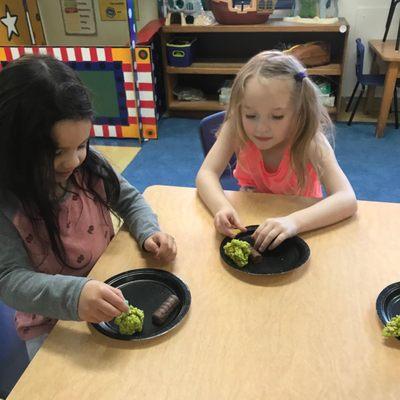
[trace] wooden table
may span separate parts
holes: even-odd
[[[153,400],[281,399],[368,400],[398,400],[400,383],[400,340],[384,340],[381,335],[382,327],[375,312],[375,302],[380,290],[400,278],[400,247],[399,242],[400,204],[359,202],[359,215],[337,225],[302,235],[312,249],[309,263],[287,275],[264,277],[249,276],[224,266],[218,253],[221,237],[215,233],[211,217],[193,189],[161,186],[153,186],[144,195],[159,215],[161,226],[176,237],[179,253],[174,263],[163,267],[187,282],[192,294],[192,306],[184,322],[166,336],[142,343],[124,342],[110,339],[90,329],[85,323],[59,322],[10,395],[9,400],[113,399],[118,400],[148,399]],[[228,192],[228,197],[239,211],[245,224],[257,224],[269,216],[278,216],[302,208],[311,203],[310,199],[250,193]],[[157,265],[149,258],[144,258],[126,231],[121,231],[111,244],[90,275],[102,280],[127,269]]]
[[[383,94],[381,102],[378,120],[376,128],[376,137],[380,138],[384,136],[384,131],[389,113],[391,103],[393,98],[393,94],[397,78],[399,73],[400,59],[400,52],[395,50],[395,41],[391,40],[384,42],[380,40],[369,40],[369,46],[373,53],[376,54],[377,58],[387,63],[387,69],[385,77],[385,81]],[[367,93],[367,104],[369,104],[374,93],[374,89],[370,88]],[[376,63],[372,63],[374,64],[371,70],[371,73],[378,73]]]

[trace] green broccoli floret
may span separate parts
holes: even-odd
[[[232,259],[237,266],[241,268],[248,264],[248,258],[251,252],[250,248],[250,244],[248,242],[236,239],[232,239],[231,241],[226,244],[223,248],[226,255]]]
[[[396,315],[395,317],[391,318],[391,319],[386,325],[383,329],[382,334],[386,337],[400,337],[400,315]]]
[[[115,318],[114,322],[119,328],[119,333],[126,335],[131,335],[137,332],[141,332],[143,327],[144,314],[143,310],[142,310],[131,305],[130,304],[128,312],[120,313],[122,314]]]

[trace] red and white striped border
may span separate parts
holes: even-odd
[[[152,65],[150,61],[147,63],[135,63],[135,66],[137,74],[137,78],[138,96],[140,100],[140,108],[141,120],[142,124],[151,125],[156,125],[157,121],[155,113],[156,108],[154,98],[154,86],[152,70]]]
[[[61,61],[66,62],[74,61],[77,62],[109,62],[118,61],[113,58],[111,47],[23,47],[3,47],[7,61],[11,61],[19,58],[25,54],[42,54],[52,56]],[[126,94],[126,104],[127,108],[129,125],[138,125],[135,90],[134,81],[134,77],[131,64],[124,63],[122,64],[124,79],[124,86]],[[100,137],[123,137],[122,126],[118,125],[94,125],[90,135]]]
[[[83,62],[81,61],[97,62],[103,61],[107,62],[118,61],[113,59],[111,47],[25,47],[19,46],[21,47],[3,47],[6,56],[6,60],[9,61],[15,60],[25,54],[47,54],[65,62],[72,61]]]

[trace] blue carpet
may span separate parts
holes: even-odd
[[[359,200],[394,202],[400,202],[400,132],[390,125],[386,128],[384,138],[378,139],[375,138],[375,125],[358,123],[351,126],[350,127],[343,123],[336,123],[336,129],[335,152],[339,163],[353,186]]]
[[[195,177],[198,170],[204,158],[202,152],[200,140],[198,132],[199,120],[189,119],[167,118],[169,119],[161,119],[159,123],[159,139],[145,142],[141,150],[131,163],[125,170],[122,175],[142,192],[148,186],[160,184],[166,185],[185,186],[194,187]]]
[[[338,161],[352,184],[358,199],[375,201],[400,202],[400,131],[394,129],[393,125],[389,125],[385,131],[385,137],[381,139],[376,139],[374,134],[375,130],[375,124],[355,123],[350,127],[343,123],[336,123],[335,150]],[[199,120],[178,118],[166,118],[159,121],[159,139],[145,142],[140,152],[125,170],[123,175],[142,192],[146,187],[157,184],[194,187],[196,174],[203,160],[203,154],[199,137]],[[127,142],[123,140],[112,143],[119,145],[137,145],[137,142]],[[96,144],[111,144],[107,139],[103,140],[96,139]],[[229,183],[225,183],[224,188],[231,188]]]

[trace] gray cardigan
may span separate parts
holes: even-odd
[[[52,275],[36,272],[33,268],[20,236],[12,222],[13,216],[18,206],[18,202],[10,195],[0,191],[0,299],[10,306],[20,311],[39,314],[53,318],[67,320],[78,320],[78,303],[81,291],[88,278],[62,275]],[[160,230],[156,216],[137,189],[130,185],[123,177],[119,176],[121,189],[119,198],[116,204],[112,204],[112,208],[124,221],[131,233],[142,247],[145,240],[151,235]]]

